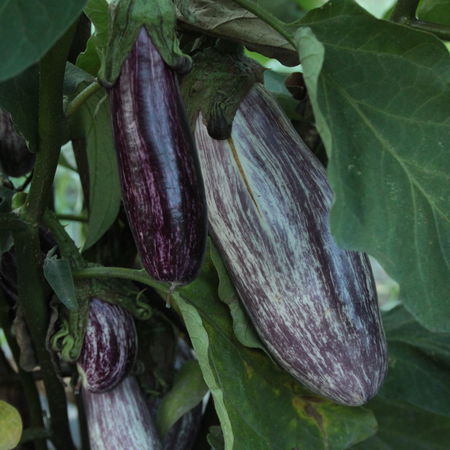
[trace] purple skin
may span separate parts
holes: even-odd
[[[162,450],[162,446],[154,423],[144,395],[134,377],[129,376],[113,389],[104,393],[93,393],[83,388],[82,393],[89,433],[89,437],[91,450]]]
[[[169,430],[163,441],[163,446],[164,450],[190,450],[194,444],[196,436],[200,428],[201,422],[203,416],[202,409],[202,405],[201,403],[182,416]]]
[[[134,46],[122,67],[120,77],[110,92],[114,135],[118,156],[123,200],[129,223],[144,267],[151,276],[157,280],[183,284],[193,281],[201,265],[206,245],[207,227],[207,214],[202,177],[195,148],[185,115],[175,74],[163,60],[143,27]]]
[[[376,394],[384,378],[387,367],[387,351],[370,264],[365,254],[344,250],[337,245],[330,232],[328,218],[332,202],[332,193],[323,168],[301,139],[272,97],[259,85],[255,85],[242,102],[234,119],[231,138],[223,141],[213,140],[199,117],[195,135],[205,182],[208,205],[210,230],[244,305],[262,340],[273,356],[284,369],[312,390],[336,402],[354,406],[363,404]]]
[[[137,350],[137,335],[133,319],[130,314],[119,306],[110,304],[94,298],[90,302],[89,318],[80,358],[77,363],[84,389],[97,393],[108,391],[118,384],[129,372],[135,361]]]
[[[23,137],[17,133],[9,113],[0,109],[0,173],[3,173],[11,177],[20,177],[30,172],[34,164],[35,159],[35,155],[29,151],[26,143]]]

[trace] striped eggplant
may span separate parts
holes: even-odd
[[[83,388],[82,395],[89,432],[89,438],[91,450],[117,450],[121,449],[132,450],[162,450],[162,446],[154,423],[144,395],[134,377],[128,376],[123,381],[110,391],[102,393],[93,393]]]
[[[142,28],[135,44],[124,63],[118,80],[110,91],[114,135],[117,149],[124,205],[132,232],[144,267],[152,277],[159,280],[182,284],[193,280],[201,265],[206,243],[207,227],[207,216],[203,182],[192,137],[186,120],[175,73],[164,62],[144,28]]]
[[[83,386],[87,390],[97,393],[108,391],[118,384],[128,373],[134,364],[137,352],[137,334],[133,319],[130,314],[118,305],[110,304],[99,299],[93,297],[90,302],[89,316],[81,354],[77,364]]]
[[[29,151],[25,140],[17,131],[14,125],[10,113],[0,109],[0,172],[12,177],[20,177],[31,171],[35,159],[35,155]]]
[[[312,390],[336,402],[348,405],[361,405],[376,394],[385,375],[387,363],[386,346],[370,264],[365,254],[344,250],[337,246],[330,232],[328,217],[333,198],[323,167],[305,145],[275,101],[261,85],[255,84],[241,103],[234,119],[230,139],[218,141],[210,137],[201,116],[197,119],[195,136],[204,177],[209,214],[210,231],[245,307],[262,340],[278,363],[288,372]]]

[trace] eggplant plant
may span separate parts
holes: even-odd
[[[0,356],[4,369],[0,378],[4,415],[0,414],[0,446],[37,449],[169,449],[282,450],[447,448],[450,441],[449,371],[450,335],[448,294],[450,237],[449,149],[450,3],[438,1],[274,0],[266,3],[247,0],[99,0],[39,2],[39,7],[11,0],[0,7],[0,64]],[[182,367],[177,363],[178,341],[187,346]],[[19,383],[24,395],[16,396]]]

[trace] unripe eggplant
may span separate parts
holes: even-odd
[[[118,384],[128,373],[134,364],[137,352],[137,334],[133,319],[130,314],[118,305],[110,304],[94,297],[90,302],[89,317],[80,358],[77,363],[83,386],[87,390],[97,393],[108,391]]]
[[[154,423],[144,395],[134,377],[128,376],[123,381],[110,391],[102,393],[93,393],[83,388],[82,393],[89,433],[89,437],[91,450],[162,450],[162,446]]]
[[[24,138],[18,133],[8,112],[0,109],[0,172],[12,177],[20,177],[31,171],[35,159],[35,155],[29,151]]]
[[[207,228],[207,217],[203,183],[195,148],[185,115],[175,74],[163,60],[143,27],[132,50],[122,66],[120,77],[110,92],[114,135],[118,157],[124,207],[144,268],[155,279],[177,283],[186,283],[193,280],[200,268],[206,244]]]
[[[200,115],[197,121],[195,135],[204,176],[209,213],[210,231],[245,307],[260,337],[276,361],[288,372],[312,390],[336,402],[348,405],[361,405],[376,394],[385,375],[387,365],[386,344],[378,307],[376,291],[369,261],[365,254],[341,249],[335,242],[329,228],[329,213],[333,198],[323,167],[306,146],[269,93],[260,85],[255,85],[241,103],[233,122],[231,138],[220,141],[211,139]]]

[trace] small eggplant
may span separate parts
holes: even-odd
[[[110,91],[114,135],[118,157],[124,207],[144,267],[151,276],[158,280],[182,284],[192,281],[200,268],[206,244],[207,228],[207,214],[202,177],[195,148],[181,101],[176,75],[161,57],[144,28],[142,28],[135,44],[121,69],[120,77]]]
[[[200,115],[197,121],[195,135],[205,182],[209,214],[210,231],[245,307],[261,339],[275,359],[284,369],[312,390],[336,402],[348,405],[361,405],[376,394],[385,376],[387,365],[386,343],[378,307],[376,291],[369,261],[366,255],[338,247],[331,234],[328,220],[333,196],[323,167],[303,142],[275,101],[261,85],[256,84],[242,101],[234,119],[230,139],[218,141],[211,138]]]
[[[92,450],[162,450],[162,446],[154,423],[144,395],[134,377],[128,376],[123,381],[110,391],[102,393],[93,393],[83,388],[82,395],[88,427],[90,446]]]
[[[20,135],[18,133],[8,112],[0,109],[0,172],[2,172],[6,175],[12,177],[20,177],[30,172],[34,164],[35,159],[35,155],[29,151],[24,138]]]
[[[97,393],[108,391],[118,384],[128,373],[134,364],[137,351],[137,334],[133,319],[129,313],[119,306],[94,298],[90,302],[89,317],[80,358],[77,363],[83,386],[86,390]]]

